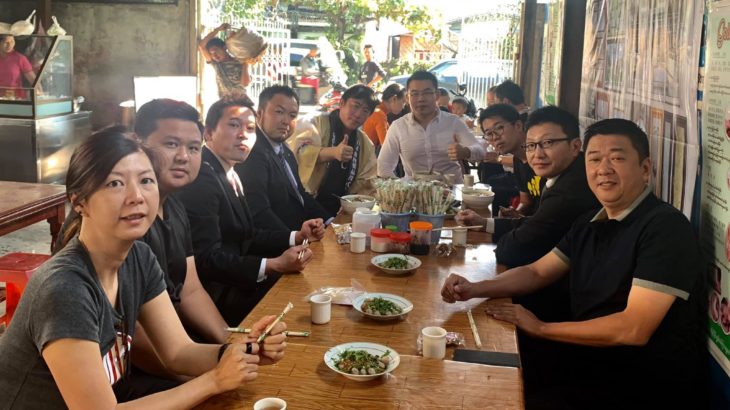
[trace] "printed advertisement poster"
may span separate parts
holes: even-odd
[[[579,119],[583,128],[604,118],[623,118],[632,120],[641,126],[649,135],[653,169],[653,186],[656,194],[679,209],[689,218],[692,212],[693,196],[698,175],[699,145],[697,106],[696,99],[699,57],[704,9],[702,2],[679,0],[632,1],[628,0],[588,0],[587,6]]]
[[[706,50],[706,61],[702,110],[703,161],[701,210],[700,215],[700,236],[703,248],[711,257],[711,285],[709,306],[710,320],[710,352],[730,376],[730,1],[712,3],[708,13]]]

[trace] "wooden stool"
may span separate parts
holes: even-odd
[[[11,253],[0,257],[0,282],[6,282],[6,313],[4,317],[0,317],[0,323],[4,322],[6,326],[9,325],[16,308],[19,300],[24,290],[28,280],[38,267],[51,257],[50,255],[25,253]]]

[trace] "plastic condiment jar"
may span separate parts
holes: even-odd
[[[362,207],[356,209],[352,219],[352,232],[358,232],[366,234],[366,243],[370,243],[370,233],[371,229],[380,227],[380,220],[381,218],[379,212]]]
[[[431,234],[433,226],[431,223],[422,221],[414,221],[409,224],[411,235],[412,236],[410,250],[413,255],[426,255],[429,253],[431,241]]]
[[[392,252],[396,253],[405,254],[410,253],[411,234],[404,232],[392,232],[390,235]]]
[[[391,231],[387,229],[381,228],[374,228],[370,230],[371,242],[371,251],[375,252],[384,253],[390,251],[391,243],[390,237]]]

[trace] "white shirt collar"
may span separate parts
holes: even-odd
[[[560,176],[559,174],[558,176],[557,176],[550,178],[547,179],[545,184],[545,188],[551,188],[556,182]]]

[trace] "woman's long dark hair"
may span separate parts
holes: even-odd
[[[65,230],[60,241],[55,248],[54,252],[60,251],[79,231],[81,224],[81,217],[73,208],[81,202],[87,199],[102,186],[115,165],[124,157],[137,152],[145,152],[137,140],[127,134],[124,126],[114,126],[94,133],[75,150],[71,157],[66,178],[66,188],[67,196],[71,204],[72,210],[69,215]]]

